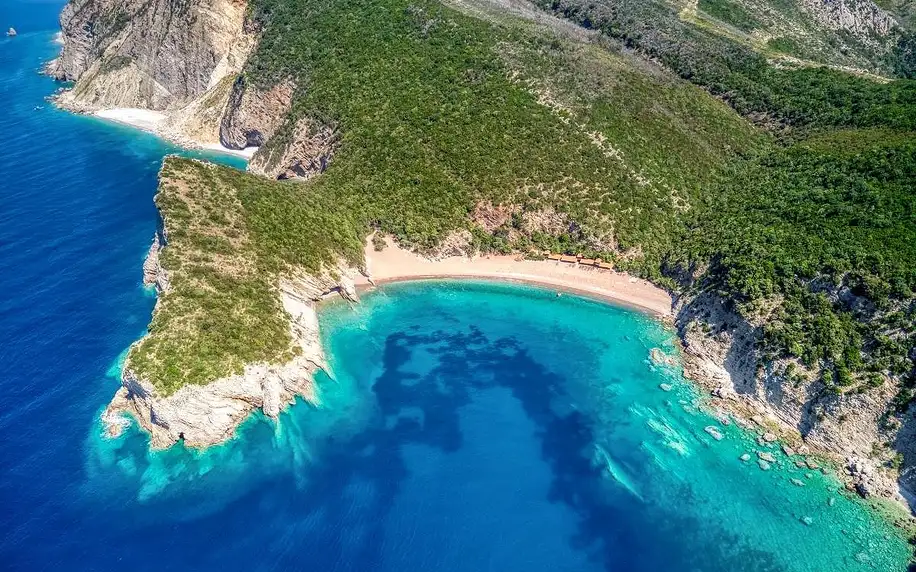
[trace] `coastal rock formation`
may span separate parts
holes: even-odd
[[[168,272],[160,265],[159,255],[162,245],[158,233],[156,233],[143,265],[143,282],[144,286],[149,287],[155,286],[158,292],[162,293],[167,291],[169,287],[168,280]]]
[[[906,502],[911,495],[904,477],[899,484],[897,470],[890,467],[893,451],[884,447],[884,443],[896,443],[895,448],[911,459],[915,452],[913,439],[902,439],[898,433],[903,429],[883,420],[898,389],[892,382],[863,393],[838,393],[831,391],[798,364],[785,360],[766,362],[756,349],[762,334],[761,324],[753,324],[731,309],[716,294],[705,292],[697,295],[681,297],[676,308],[676,323],[683,347],[684,375],[710,392],[714,405],[754,420],[762,443],[773,442],[777,437],[775,430],[786,440],[805,443],[799,447],[787,447],[792,452],[813,450],[851,468],[846,473],[848,485],[863,496],[876,495]]]
[[[58,79],[76,82],[70,100],[73,105],[89,108],[133,107],[160,110],[182,106],[205,93],[227,75],[238,71],[245,60],[252,44],[244,24],[247,2],[243,0],[198,0],[178,3],[167,0],[128,0],[121,2],[109,0],[71,0],[60,16],[63,44],[61,55],[48,66],[49,72]]]
[[[327,167],[338,145],[339,137],[338,131],[332,126],[323,124],[310,117],[303,117],[297,121],[288,141],[274,141],[260,149],[249,164],[249,170],[257,174],[278,179],[308,179],[323,172]]]
[[[288,81],[264,89],[250,84],[241,73],[258,40],[259,32],[254,22],[246,18],[247,0],[191,0],[179,3],[164,0],[115,2],[111,0],[71,0],[60,15],[62,53],[45,67],[48,73],[59,80],[76,82],[72,88],[58,95],[56,101],[64,108],[81,113],[116,108],[135,108],[162,112],[165,118],[156,128],[157,133],[184,146],[221,145],[234,150],[263,146],[285,125],[296,85]],[[307,178],[324,170],[337,145],[337,128],[304,117],[290,125],[282,138],[252,162],[252,171],[274,178]]]
[[[356,258],[334,245],[317,245],[313,236],[300,245],[305,255],[285,264],[282,258],[268,259],[274,243],[253,231],[260,218],[230,184],[246,177],[251,185],[270,184],[261,178],[195,160],[167,156],[160,174],[161,188],[155,199],[162,219],[162,231],[155,236],[143,266],[144,284],[155,285],[159,294],[148,333],[130,347],[122,371],[122,384],[102,418],[110,435],[120,434],[130,415],[150,435],[152,448],[166,448],[180,440],[193,447],[206,447],[228,439],[243,420],[257,408],[273,418],[298,395],[315,403],[317,398],[311,375],[324,366],[314,302],[334,292],[353,303],[358,300],[354,282]]]
[[[125,426],[124,414],[130,414],[150,436],[152,449],[166,448],[181,440],[189,447],[201,448],[220,443],[232,437],[238,425],[254,411],[260,408],[268,417],[275,418],[299,396],[312,403],[317,403],[319,398],[312,381],[312,374],[325,364],[319,336],[315,302],[334,290],[352,302],[358,299],[352,280],[344,276],[335,280],[327,274],[320,277],[303,275],[281,281],[279,288],[284,310],[289,317],[290,332],[298,352],[292,360],[282,364],[248,364],[242,374],[215,380],[205,385],[189,385],[168,396],[161,396],[153,385],[126,367],[122,374],[122,385],[102,416],[110,436],[119,435]]]
[[[138,108],[165,112],[167,117],[161,134],[178,142],[211,144],[219,142],[219,127],[229,96],[229,89],[256,44],[257,33],[246,21],[247,0],[197,0],[178,3],[167,0],[130,0],[123,2],[108,0],[70,0],[60,16],[62,50],[59,56],[47,65],[46,71],[56,79],[75,82],[75,86],[56,97],[61,106],[77,112],[87,112],[115,108]]]
[[[265,90],[251,85],[240,75],[233,83],[228,100],[228,106],[220,124],[220,140],[225,147],[232,149],[244,149],[248,147],[259,147],[272,137],[280,126],[291,105],[294,89],[293,83],[283,82]]]

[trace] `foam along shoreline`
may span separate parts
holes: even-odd
[[[527,260],[517,255],[495,255],[471,258],[460,256],[449,257],[436,260],[428,259],[403,249],[386,239],[387,247],[377,252],[369,241],[365,247],[365,258],[368,277],[360,277],[355,281],[357,286],[367,287],[388,282],[443,278],[486,279],[525,282],[603,299],[609,302],[645,312],[658,317],[670,317],[672,313],[672,298],[667,292],[644,280],[616,271],[551,260]]]
[[[112,108],[93,111],[92,115],[96,117],[143,130],[173,140],[163,132],[163,126],[168,118],[168,114],[158,111],[136,108]],[[190,145],[196,148],[238,156],[249,160],[259,148],[249,147],[243,150],[230,149],[218,143],[204,143],[191,140]],[[188,143],[184,141],[174,141],[179,144]]]

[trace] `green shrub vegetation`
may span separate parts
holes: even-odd
[[[290,343],[275,291],[277,277],[294,268],[316,271],[340,257],[358,262],[366,233],[376,228],[419,250],[433,249],[454,230],[469,230],[475,247],[502,252],[537,249],[599,256],[670,288],[688,288],[684,268],[709,267],[699,285],[718,290],[750,318],[764,318],[762,350],[769,357],[798,357],[838,391],[875,387],[888,375],[906,378],[913,366],[907,353],[914,344],[916,225],[916,81],[880,83],[829,69],[773,67],[748,46],[680,20],[669,5],[650,1],[617,5],[540,0],[542,6],[600,33],[584,40],[506,19],[487,22],[430,0],[252,0],[250,17],[262,30],[262,39],[244,71],[246,81],[264,87],[292,79],[297,87],[292,109],[270,147],[287,145],[300,119],[335,127],[341,141],[326,173],[305,183],[273,182],[177,159],[167,161],[158,202],[170,232],[165,265],[173,271],[174,290],[162,299],[149,335],[131,354],[132,363],[166,391],[233,372],[249,361],[283,359]],[[507,224],[488,231],[473,222],[475,207],[484,203],[514,208]],[[722,2],[702,2],[700,8],[739,27]],[[555,221],[540,227],[526,223],[532,217]]]
[[[299,186],[281,185],[231,169],[170,156],[163,165],[156,202],[168,233],[168,247],[163,250],[161,264],[168,269],[170,291],[160,299],[147,335],[129,351],[128,366],[166,396],[186,384],[204,384],[224,376],[241,373],[246,363],[283,361],[290,358],[292,349],[288,321],[283,312],[277,290],[278,274],[295,266],[315,273],[335,264],[340,257],[357,263],[362,255],[356,227],[343,211],[321,196],[305,194]]]
[[[883,83],[823,67],[788,68],[771,66],[749,46],[681,20],[665,3],[648,1],[622,5],[574,0],[539,0],[540,5],[572,20],[597,29],[658,60],[684,78],[708,90],[776,136],[772,146],[736,159],[699,199],[684,220],[685,234],[665,260],[670,269],[706,261],[712,262],[707,278],[749,315],[765,315],[764,355],[801,357],[809,366],[825,370],[828,384],[847,387],[860,381],[872,385],[878,372],[899,376],[907,387],[899,400],[906,404],[916,391],[912,347],[916,346],[916,277],[916,169],[916,81],[903,79]],[[892,66],[903,77],[911,77],[912,32],[904,32]],[[781,40],[773,48],[794,52],[802,50]]]
[[[305,115],[342,126],[343,141],[330,169],[310,187],[352,207],[406,244],[421,248],[432,248],[447,232],[467,225],[467,215],[477,201],[514,202],[531,209],[559,207],[582,225],[613,230],[619,248],[639,247],[656,253],[668,247],[679,193],[695,193],[736,149],[747,148],[757,136],[749,124],[698,89],[656,70],[655,76],[637,68],[630,58],[541,36],[520,28],[491,26],[429,1],[387,0],[347,0],[325,4],[306,0],[256,0],[253,14],[266,31],[245,72],[250,81],[264,85],[291,77],[302,86],[288,124]],[[614,147],[597,145],[591,133],[608,131]],[[537,101],[550,93],[554,109]]]
[[[758,21],[742,6],[732,0],[699,0],[698,5],[699,9],[710,16],[744,31],[751,31],[760,25]]]

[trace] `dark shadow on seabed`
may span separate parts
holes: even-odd
[[[313,467],[306,490],[294,496],[270,495],[267,508],[296,520],[296,515],[313,515],[314,520],[307,533],[320,550],[283,555],[273,565],[293,568],[305,565],[319,569],[369,570],[383,558],[384,522],[410,472],[401,449],[407,444],[423,444],[447,453],[458,451],[463,445],[459,409],[472,401],[471,391],[499,386],[508,388],[537,426],[544,458],[554,473],[549,500],[568,504],[579,518],[578,531],[568,542],[606,570],[685,570],[775,572],[782,570],[768,554],[739,544],[738,538],[722,530],[715,530],[716,544],[695,535],[701,527],[708,533],[712,523],[698,523],[674,510],[652,506],[614,488],[591,461],[595,440],[592,424],[581,411],[556,414],[552,404],[571,381],[544,369],[512,339],[491,340],[474,328],[466,331],[421,335],[404,332],[387,336],[384,349],[384,369],[373,385],[380,413],[370,428],[345,442],[331,443],[318,466]],[[357,482],[363,490],[368,486],[372,502],[362,501],[358,521],[363,528],[357,543],[343,544],[336,533],[354,526],[351,503],[345,502]],[[434,369],[422,374],[402,370],[415,351],[426,351],[437,357]],[[217,518],[222,524],[246,522],[224,513]],[[423,411],[422,421],[403,414],[406,410]],[[684,504],[692,502],[687,489],[682,496]],[[234,537],[244,531],[227,531]]]

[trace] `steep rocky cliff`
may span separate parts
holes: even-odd
[[[120,107],[130,107],[163,110],[184,106],[216,86],[223,78],[240,70],[254,44],[252,32],[244,27],[247,0],[200,0],[188,1],[166,0],[72,0],[64,9],[60,17],[63,45],[61,55],[49,65],[49,72],[58,79],[76,82],[71,93],[70,101],[73,105],[89,109]]]
[[[268,89],[261,89],[248,83],[242,75],[233,82],[226,111],[220,123],[220,141],[229,149],[243,149],[250,146],[259,147],[272,137],[280,126],[291,105],[295,86],[290,82],[282,82]]]
[[[48,64],[47,72],[59,80],[75,82],[73,86],[57,98],[59,104],[74,111],[87,112],[116,108],[136,108],[159,111],[164,118],[155,128],[161,135],[185,144],[215,144],[219,142],[219,130],[233,84],[257,41],[257,30],[246,20],[247,0],[130,0],[123,2],[108,0],[71,0],[64,9],[60,17],[63,47],[59,57]]]
[[[77,112],[91,112],[115,108],[135,108],[159,111],[163,119],[153,128],[161,135],[187,146],[220,144],[228,149],[238,150],[265,145],[283,125],[292,103],[295,85],[289,80],[264,89],[250,84],[242,72],[258,38],[257,24],[247,18],[247,0],[130,0],[118,3],[112,0],[70,0],[60,16],[63,51],[46,67],[50,76],[75,84],[56,99],[61,106]],[[282,143],[274,145],[270,152],[253,162],[253,171],[275,178],[307,177],[324,169],[337,138],[334,131],[300,121],[290,129]]]
[[[298,179],[305,180],[321,173],[326,169],[334,154],[339,143],[339,133],[336,127],[307,116],[296,121],[289,133],[279,135],[267,145],[262,147],[249,164],[249,170],[257,174],[278,179]]]
[[[888,414],[899,388],[897,380],[889,379],[881,386],[866,392],[837,393],[821,381],[798,361],[786,359],[766,360],[759,352],[763,324],[753,322],[730,308],[728,303],[712,291],[682,295],[677,305],[676,325],[683,345],[684,375],[709,392],[713,406],[736,412],[741,418],[753,421],[752,429],[775,432],[784,441],[796,447],[804,447],[829,458],[842,467],[848,486],[864,497],[875,495],[913,504],[913,479],[906,468],[916,456],[916,442],[912,438],[913,414],[907,414],[902,422]]]

